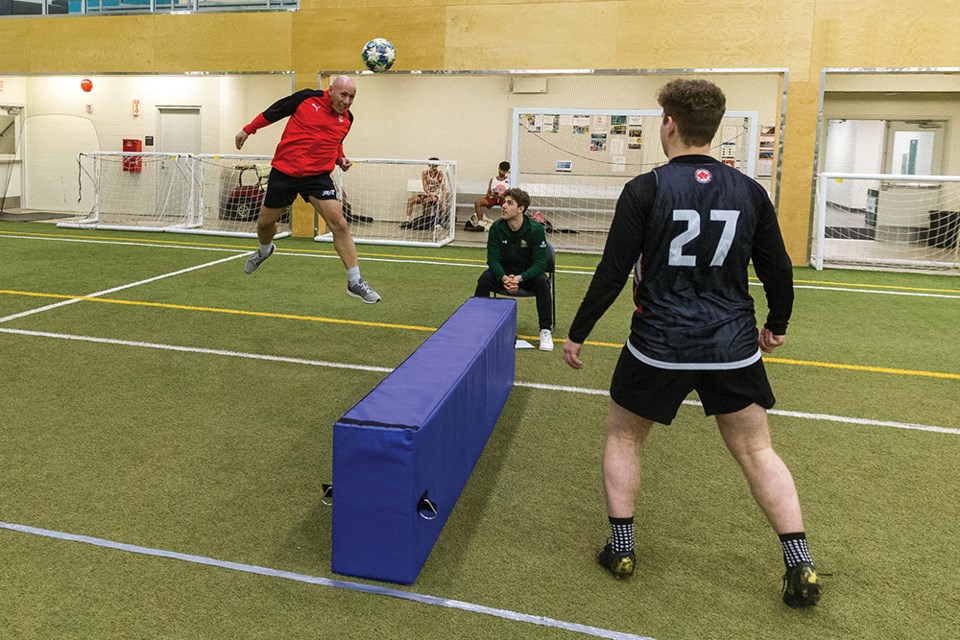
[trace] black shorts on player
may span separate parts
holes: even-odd
[[[309,202],[308,196],[312,196],[319,200],[335,200],[340,198],[329,173],[323,173],[318,175],[299,177],[290,176],[273,167],[269,175],[266,197],[265,195],[264,206],[277,209],[288,207],[296,200],[297,195],[301,196],[305,202]]]
[[[634,414],[661,424],[670,424],[675,417],[681,404],[691,391],[697,391],[706,416],[731,413],[741,410],[754,403],[768,409],[774,407],[775,399],[761,360],[742,368],[714,370],[670,369],[657,368],[640,361],[624,346],[613,375],[610,392],[613,401]]]

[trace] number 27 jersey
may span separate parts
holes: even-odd
[[[746,366],[760,358],[754,304],[748,289],[748,268],[751,258],[766,292],[769,309],[766,326],[779,335],[785,333],[793,298],[791,268],[770,198],[757,182],[708,156],[682,156],[629,182],[621,195],[602,260],[571,330],[571,338],[590,329],[609,304],[609,286],[618,293],[633,266],[634,270],[634,300],[636,304],[628,347],[635,357],[653,366],[671,369],[730,369]]]

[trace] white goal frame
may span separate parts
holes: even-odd
[[[810,264],[817,270],[823,270],[827,261],[825,255],[827,208],[827,186],[831,180],[841,181],[847,179],[918,183],[960,183],[960,176],[942,176],[895,174],[866,174],[835,172],[822,172],[817,176],[816,195],[816,209],[815,232],[811,249]],[[953,259],[945,260],[932,258],[928,260],[881,257],[859,257],[848,265],[839,259],[837,266],[846,266],[869,268],[939,270],[960,270],[960,246],[946,250],[947,257],[952,250]],[[942,258],[945,252],[940,250],[936,255]]]
[[[108,152],[80,153],[77,157],[82,184],[84,172],[93,183],[93,203],[89,214],[78,219],[59,222],[56,226],[64,228],[174,233],[228,237],[256,238],[255,228],[245,231],[231,229],[230,225],[217,224],[211,220],[210,207],[216,208],[217,204],[208,202],[206,178],[208,164],[224,160],[249,164],[269,164],[273,156],[260,155],[171,153],[161,152]],[[130,222],[108,222],[104,220],[102,182],[102,158],[109,158],[122,162],[134,162],[145,159],[155,161],[169,159],[185,169],[183,178],[189,182],[185,205],[169,223],[149,224],[138,224]],[[93,173],[85,172],[81,161],[84,156],[94,159]],[[274,238],[291,236],[290,230],[281,228]]]
[[[420,170],[412,171],[407,178],[403,179],[399,197],[388,203],[380,199],[363,210],[361,214],[375,217],[379,223],[374,230],[363,224],[351,225],[351,234],[356,244],[367,244],[440,248],[454,241],[456,233],[455,214],[457,187],[457,161],[446,159],[372,158],[350,158],[353,165],[346,173],[337,168],[331,175],[341,198],[346,191],[346,201],[354,203],[351,187],[351,175],[356,176],[355,172],[365,166],[384,165],[421,167],[425,169],[430,164],[439,165],[447,178],[447,195],[450,199],[445,204],[446,224],[418,232],[400,233],[399,225],[405,220],[401,207],[406,207],[408,197],[420,190]],[[321,220],[319,214],[314,213],[314,240],[318,242],[333,242],[332,232],[320,232]],[[367,187],[359,191],[369,197],[371,190]],[[391,229],[395,225],[395,234]]]

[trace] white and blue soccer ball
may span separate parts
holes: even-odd
[[[388,70],[394,63],[396,55],[394,46],[387,40],[383,38],[374,38],[365,44],[362,51],[362,59],[367,68],[374,72],[380,72]]]

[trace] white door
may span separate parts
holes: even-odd
[[[886,173],[902,175],[942,175],[945,129],[945,123],[941,121],[901,121],[891,120],[886,122],[886,129],[883,168]],[[940,184],[925,182],[895,182],[883,181],[880,185],[877,216],[877,225],[910,229],[919,229],[928,226],[930,212],[940,208]]]
[[[913,175],[941,175],[944,144],[945,123],[940,121],[891,121],[886,122],[884,169],[886,173]]]
[[[201,125],[200,108],[193,106],[159,106],[158,111],[155,150],[159,152],[170,154],[171,158],[163,158],[157,163],[158,173],[156,180],[157,189],[156,193],[157,215],[178,218],[187,218],[191,207],[190,196],[191,183],[188,171],[189,165],[183,157],[174,160],[174,155],[197,154],[201,153]]]

